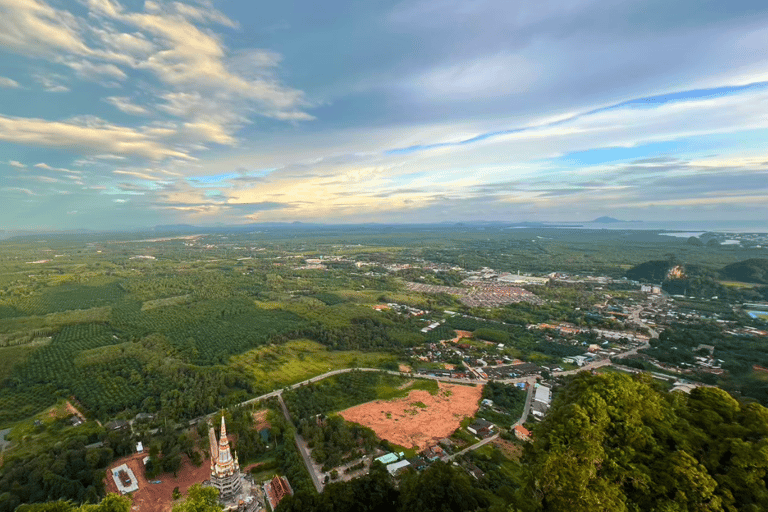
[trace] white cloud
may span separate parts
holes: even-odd
[[[15,118],[0,115],[0,140],[22,144],[49,147],[56,147],[79,153],[111,153],[138,156],[157,160],[168,157],[174,157],[187,160],[192,158],[181,150],[175,149],[159,141],[136,129],[109,124],[95,118],[84,118],[65,121],[50,121],[42,119]]]
[[[153,181],[161,179],[155,176],[140,172],[132,171],[118,170],[114,170],[113,174],[130,176],[146,180]]]
[[[127,75],[119,68],[113,64],[96,64],[87,60],[81,60],[77,61],[64,61],[63,63],[74,70],[79,78],[86,80],[99,80],[103,78],[110,78],[120,80],[126,79]]]
[[[0,0],[0,46],[25,55],[50,55],[60,51],[83,55],[90,53],[90,49],[85,44],[80,36],[77,19],[69,12],[53,8],[44,2],[35,0]]]
[[[135,115],[144,115],[148,114],[148,110],[144,107],[135,104],[131,102],[130,98],[126,97],[121,97],[113,96],[104,98],[104,101],[111,104],[121,111],[128,114]]]
[[[82,174],[82,171],[74,171],[64,168],[56,168],[49,165],[45,163],[36,163],[33,167],[46,170],[59,172],[76,175]]]
[[[47,92],[69,92],[70,88],[62,84],[66,81],[66,77],[56,73],[35,73],[31,77],[44,88]]]
[[[262,50],[252,50],[234,58],[230,58],[221,38],[210,31],[199,28],[192,21],[201,23],[212,22],[234,27],[235,23],[208,5],[203,9],[175,2],[169,6],[146,1],[144,12],[129,12],[119,3],[109,0],[89,0],[91,14],[132,26],[144,35],[140,38],[108,30],[99,32],[101,39],[111,45],[112,49],[129,47],[147,52],[150,43],[154,51],[140,58],[135,51],[131,56],[132,66],[151,71],[163,82],[183,93],[197,94],[201,91],[213,91],[218,101],[227,108],[237,110],[237,101],[250,102],[256,113],[280,119],[312,119],[299,109],[306,104],[303,92],[282,86],[273,75],[272,70],[280,58],[275,53]],[[243,66],[242,59],[248,60],[251,66]],[[235,71],[229,66],[234,65]]]
[[[8,192],[17,192],[25,194],[31,196],[36,196],[37,194],[31,190],[27,188],[13,187],[5,187],[1,190]]]
[[[8,165],[12,166],[13,167],[21,169],[25,169],[27,166],[24,164],[20,162],[13,160],[9,161],[8,160]]]
[[[230,19],[222,13],[213,8],[212,4],[209,2],[203,2],[204,10],[190,5],[177,2],[173,2],[172,7],[174,11],[190,19],[194,19],[202,22],[209,21],[221,24],[231,28],[237,28],[239,25]]]
[[[9,78],[0,76],[0,87],[11,88],[19,88],[20,84],[14,80],[13,80]]]

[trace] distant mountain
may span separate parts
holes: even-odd
[[[592,223],[601,223],[605,224],[610,223],[623,223],[628,221],[626,221],[617,219],[612,217],[606,216],[602,216],[592,221]]]
[[[722,276],[729,280],[752,283],[768,284],[768,259],[754,258],[728,265],[721,270]]]

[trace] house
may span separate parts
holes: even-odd
[[[419,456],[417,456],[407,460],[409,462],[411,467],[412,467],[418,471],[420,471],[428,466],[427,461],[423,458]]]
[[[411,465],[408,460],[403,460],[394,463],[388,464],[386,467],[387,471],[393,476],[404,469]]]
[[[444,457],[445,453],[441,447],[436,445],[429,447],[422,452],[422,456],[428,461],[433,462]]]
[[[127,429],[129,427],[129,423],[125,420],[116,420],[108,423],[104,427],[108,430],[112,430],[114,431]]]
[[[375,460],[380,462],[383,464],[387,465],[395,462],[398,461],[398,456],[394,453],[389,453],[375,459]]]
[[[540,402],[548,406],[551,401],[551,391],[549,387],[541,385],[539,385],[536,389],[534,397],[534,402]]]
[[[470,463],[466,468],[469,473],[475,478],[479,480],[484,477],[484,472],[478,468],[478,467],[473,464]]]
[[[514,433],[517,438],[523,441],[530,441],[530,437],[531,435],[530,431],[521,425],[516,425],[514,428]]]
[[[531,406],[531,411],[535,419],[539,419],[544,416],[548,409],[548,405],[538,401],[534,401]]]
[[[482,418],[477,420],[468,427],[467,426],[467,430],[472,433],[479,437],[484,438],[491,436],[493,433],[494,425],[490,422]]]

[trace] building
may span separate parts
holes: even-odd
[[[282,499],[287,495],[293,495],[293,491],[286,477],[275,476],[272,480],[267,482],[264,486],[266,496],[273,511],[276,508]]]
[[[209,430],[209,438],[211,454],[211,485],[219,490],[221,500],[230,500],[235,497],[240,493],[242,486],[239,464],[236,454],[232,453],[230,449],[226,431],[225,420],[222,415],[221,429],[219,441],[217,443],[215,432],[212,425]]]
[[[389,464],[386,467],[386,468],[390,475],[394,476],[396,474],[400,471],[410,466],[410,462],[407,460],[404,460]]]
[[[534,399],[534,401],[543,403],[548,406],[551,400],[551,391],[549,387],[540,385],[536,389]]]
[[[529,441],[530,439],[530,431],[521,425],[516,425],[514,428],[514,433],[517,438],[523,441]]]
[[[135,491],[139,489],[138,482],[132,470],[125,464],[112,469],[112,478],[118,490],[123,494],[127,494]]]
[[[393,453],[389,453],[375,459],[375,460],[380,462],[385,465],[387,465],[395,462],[399,460],[399,458],[397,454]]]
[[[493,430],[495,426],[490,422],[484,419],[477,419],[474,423],[467,427],[467,430],[472,433],[479,437],[484,438],[489,437],[494,434]]]

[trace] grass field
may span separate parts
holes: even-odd
[[[734,281],[718,281],[718,283],[724,286],[735,288],[753,288],[760,285],[759,284]]]
[[[77,426],[72,426],[67,419],[73,415],[67,408],[65,400],[60,400],[57,404],[32,417],[14,424],[11,431],[6,438],[12,441],[12,447],[6,451],[6,455],[21,457],[34,453],[42,446],[52,446],[73,435],[82,436],[88,442],[95,442],[99,433],[103,432],[103,428],[95,421],[88,421]]]
[[[308,340],[296,340],[278,346],[272,345],[251,350],[240,355],[234,356],[230,359],[231,366],[242,371],[260,385],[271,389],[296,383],[331,370],[353,367],[378,367],[387,362],[395,362],[395,357],[385,353],[352,351],[329,351],[321,344]]]
[[[389,400],[406,397],[412,390],[422,390],[427,391],[434,396],[438,393],[439,388],[437,380],[423,379],[416,379],[406,385],[394,386],[399,382],[401,378],[388,375],[384,375],[376,389],[376,399]],[[420,404],[424,407],[424,404]]]

